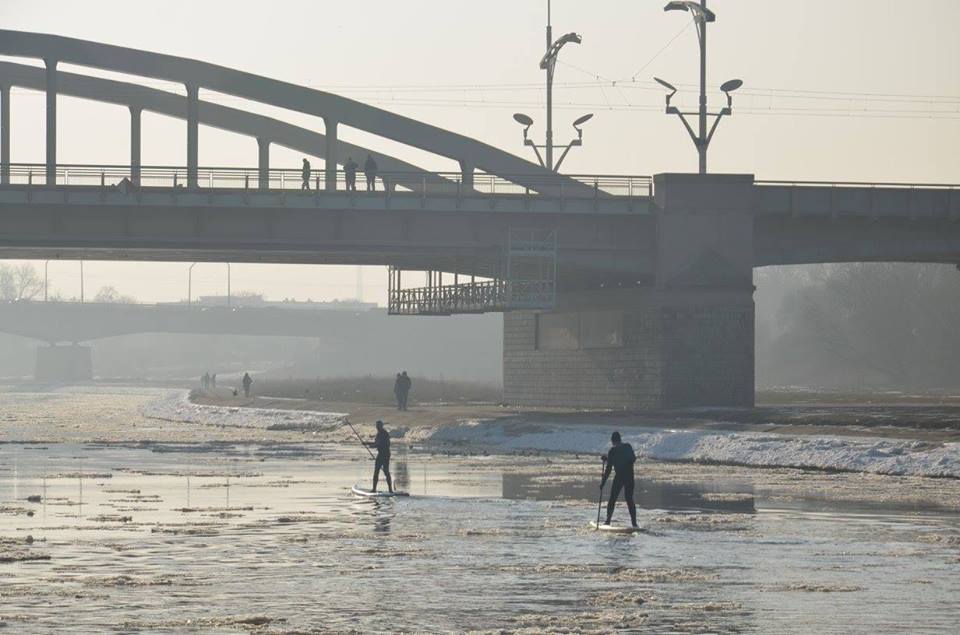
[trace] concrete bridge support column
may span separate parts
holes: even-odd
[[[46,183],[53,186],[56,182],[57,148],[57,95],[58,91],[57,80],[57,59],[45,59],[46,71],[46,86],[45,90],[46,100],[46,126],[45,130],[46,142]]]
[[[188,113],[187,120],[187,187],[192,188],[198,187],[198,157],[199,127],[198,108],[199,86],[192,84],[186,84]]]
[[[655,177],[655,201],[657,209],[657,262],[656,283],[662,313],[663,405],[671,407],[710,406],[752,407],[754,403],[754,312],[752,269],[754,256],[753,175],[716,175],[662,174]]]
[[[269,158],[270,150],[270,141],[263,138],[257,138],[258,148],[258,188],[262,190],[266,190],[270,188],[269,170],[270,162]]]
[[[472,190],[474,187],[474,180],[475,166],[471,163],[461,159],[459,162],[461,170],[461,176],[462,180],[461,182],[463,190]]]
[[[35,370],[35,379],[39,382],[55,382],[88,381],[93,379],[91,347],[75,345],[60,345],[38,346]]]
[[[337,174],[338,160],[337,156],[338,136],[338,122],[331,119],[324,119],[325,129],[325,189],[328,191],[336,191],[337,187]]]
[[[130,143],[130,152],[131,182],[138,186],[141,184],[141,116],[142,110],[137,107],[130,107],[131,122]]]
[[[3,84],[0,88],[0,184],[9,184],[10,180],[10,112],[11,108],[10,97],[11,95],[10,86]]]
[[[704,406],[751,407],[754,402],[754,309],[752,279],[753,223],[751,210],[752,176],[661,175],[656,177],[657,227],[657,268],[654,284],[642,287],[561,292],[555,311],[506,313],[504,319],[504,400],[518,405],[593,408],[653,409]]]

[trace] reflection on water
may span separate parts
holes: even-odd
[[[953,515],[889,513],[867,515],[771,507],[737,482],[694,484],[639,480],[636,495],[649,533],[633,537],[599,535],[586,527],[596,513],[597,483],[555,463],[544,474],[542,459],[517,457],[508,462],[472,457],[438,457],[396,449],[392,464],[397,484],[413,494],[409,499],[359,499],[348,491],[354,483],[369,483],[373,465],[362,449],[319,444],[121,446],[108,444],[31,446],[0,443],[0,620],[10,632],[37,633],[89,632],[210,633],[525,631],[530,632],[664,632],[767,633],[862,632],[867,633],[952,632],[960,619],[960,523]],[[42,415],[68,424],[75,411],[46,405]]]
[[[703,510],[748,513],[755,512],[753,489],[743,484],[728,483],[710,490],[702,483],[670,483],[638,478],[634,489],[634,499],[638,507],[644,509],[679,510]],[[547,501],[568,500],[597,501],[599,496],[599,483],[588,479],[566,480],[527,474],[504,474],[502,478],[502,496],[509,499]],[[604,497],[609,496],[609,486],[604,491]]]

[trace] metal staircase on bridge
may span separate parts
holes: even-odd
[[[426,286],[403,288],[404,273],[415,273],[392,265],[388,270],[388,314],[393,315],[433,315],[438,316],[519,310],[551,309],[556,305],[557,273],[557,232],[553,229],[509,228],[499,270],[504,274],[495,278],[478,280],[472,274],[465,283],[458,272],[452,273],[453,284],[444,284],[442,271],[426,271]]]

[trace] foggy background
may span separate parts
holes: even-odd
[[[746,81],[710,147],[710,171],[755,174],[760,179],[960,183],[956,150],[960,145],[960,40],[954,35],[960,4],[949,0],[805,0],[712,0],[718,19],[710,29],[708,81],[713,105],[723,100],[715,86],[735,76]],[[543,135],[543,73],[537,67],[544,48],[545,0],[489,0],[482,3],[409,0],[402,3],[374,0],[359,7],[348,3],[291,1],[278,8],[221,1],[150,4],[102,0],[79,3],[45,0],[3,0],[0,11],[5,28],[54,33],[194,58],[338,93],[459,132],[528,158],[512,112],[527,112],[535,118],[534,139]],[[960,383],[958,337],[950,327],[957,323],[960,273],[951,265],[853,265],[765,268],[757,271],[757,386],[955,388]],[[584,146],[571,152],[563,168],[566,173],[648,174],[695,169],[696,154],[679,122],[662,114],[663,92],[651,79],[655,74],[681,87],[674,103],[691,108],[696,102],[697,46],[688,15],[664,14],[661,1],[607,0],[593,3],[553,0],[554,34],[579,31],[584,44],[565,48],[557,68],[555,128],[558,143],[574,134],[567,122],[589,111],[597,115],[584,129]],[[128,336],[95,342],[94,365],[100,376],[152,376],[206,369],[210,359],[225,366],[258,365],[311,376],[392,372],[400,365],[421,374],[500,382],[500,315],[462,318],[394,318],[422,322],[401,328],[381,346],[365,348],[360,335],[353,350],[333,358],[319,341],[203,336]],[[269,300],[357,298],[385,304],[386,274],[382,268],[233,264],[232,292],[263,293]],[[127,163],[130,153],[127,109],[60,96],[57,159],[64,163]],[[188,263],[85,262],[85,297],[148,302],[185,300]],[[15,88],[12,99],[12,161],[44,161],[44,94]],[[159,115],[143,113],[143,164],[185,164],[186,124]],[[200,165],[250,167],[256,164],[256,140],[200,126]],[[339,136],[434,170],[457,170],[454,162],[347,127]],[[34,342],[0,335],[0,375],[26,376],[32,371]],[[200,98],[277,117],[322,131],[322,120],[203,90]],[[50,261],[48,295],[65,299],[79,297],[79,263]],[[221,295],[227,287],[224,264],[200,263],[193,271],[193,295]],[[0,280],[3,298],[43,296],[15,275],[21,263],[9,261]],[[62,65],[59,69],[122,79],[182,93],[175,84]],[[298,167],[302,155],[274,146],[270,160],[274,167]],[[400,334],[410,332],[421,345],[409,348]],[[8,59],[40,66],[39,60]]]

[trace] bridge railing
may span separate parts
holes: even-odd
[[[846,188],[897,189],[921,189],[944,190],[960,190],[960,184],[928,183],[888,182],[831,181],[802,181],[780,180],[757,180],[753,183],[758,186],[770,186],[804,188],[821,188],[825,187]]]
[[[645,176],[611,175],[576,175],[548,176],[473,174],[471,183],[459,172],[377,172],[373,180],[375,191],[446,196],[504,195],[543,196],[540,192],[550,192],[550,196],[565,198],[589,198],[593,196],[648,197],[652,192],[652,178]],[[59,164],[56,171],[56,183],[47,183],[45,165],[38,163],[11,163],[10,168],[10,184],[43,187],[115,187],[125,179],[134,180],[134,171],[128,165]],[[267,188],[260,188],[260,172],[255,168],[229,167],[200,167],[198,171],[198,187],[205,189],[229,190],[234,189],[305,190],[302,169],[271,168],[267,173]],[[179,166],[142,166],[139,170],[140,188],[184,188],[187,184],[187,168]],[[325,173],[322,168],[311,170],[305,186],[313,191],[325,189]],[[348,191],[347,172],[339,169],[336,173],[336,191]],[[359,169],[354,180],[357,192],[367,192],[367,176]],[[524,177],[527,186],[518,185],[511,177]],[[571,187],[569,178],[587,187]]]

